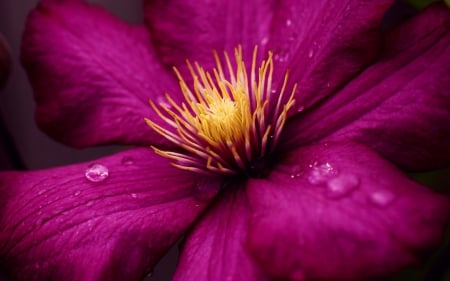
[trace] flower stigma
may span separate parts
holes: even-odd
[[[171,142],[179,146],[183,150],[162,150],[152,145],[152,149],[158,154],[171,160],[172,165],[180,169],[209,174],[213,173],[218,174],[244,175],[252,177],[260,177],[268,163],[268,157],[275,147],[287,118],[288,112],[295,103],[294,96],[297,85],[293,85],[290,95],[286,95],[288,76],[286,71],[281,89],[277,92],[272,89],[272,79],[274,67],[272,52],[268,52],[267,58],[261,62],[260,66],[256,70],[257,47],[254,48],[250,73],[249,77],[243,58],[242,47],[238,46],[234,52],[234,62],[226,52],[224,52],[223,63],[216,51],[214,55],[216,65],[212,72],[205,71],[196,61],[193,65],[187,60],[188,68],[193,81],[190,87],[178,70],[174,68],[184,99],[180,105],[168,94],[164,95],[168,101],[157,104],[150,100],[150,105],[161,119],[162,124],[149,119],[145,119],[147,123],[152,129]]]

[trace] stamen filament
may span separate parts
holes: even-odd
[[[279,94],[275,96],[272,87],[272,78],[274,70],[273,54],[269,51],[267,59],[262,61],[260,66],[256,68],[257,58],[257,46],[254,50],[249,76],[242,55],[242,49],[240,46],[234,50],[234,66],[227,52],[224,52],[224,65],[219,57],[218,53],[214,52],[216,67],[209,72],[204,70],[197,62],[191,63],[187,60],[187,68],[193,80],[192,88],[188,86],[181,73],[178,69],[174,68],[175,75],[178,79],[184,100],[180,105],[169,94],[165,94],[168,103],[156,104],[150,100],[151,106],[163,123],[159,124],[152,120],[146,119],[147,124],[154,130],[171,142],[181,147],[184,151],[177,152],[161,150],[156,147],[152,147],[156,153],[173,161],[173,166],[185,170],[204,173],[237,174],[247,174],[254,173],[253,162],[263,160],[275,147],[287,118],[288,112],[294,104],[295,84],[287,100],[284,95],[287,87],[288,74],[285,75]]]

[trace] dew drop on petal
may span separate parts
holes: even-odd
[[[129,195],[133,198],[137,198],[138,197],[136,193],[132,193]]]
[[[312,58],[314,54],[314,50],[311,48],[308,53],[308,57],[311,58]]]
[[[132,165],[134,164],[134,160],[133,157],[129,156],[126,156],[122,158],[121,163],[123,165],[127,166]]]
[[[332,177],[337,176],[338,173],[336,169],[328,162],[322,163],[318,163],[316,160],[315,162],[309,165],[310,169],[308,180],[311,184],[316,185],[324,184],[325,183],[329,181]]]
[[[355,190],[359,187],[360,182],[358,178],[353,175],[346,174],[330,179],[327,183],[327,187],[325,195],[331,199],[340,199],[345,197],[351,194]]]
[[[100,182],[105,180],[109,175],[109,171],[107,167],[103,165],[99,164],[92,164],[86,169],[85,174],[86,179],[87,179],[92,182]]]
[[[294,179],[295,178],[301,176],[303,173],[303,169],[299,166],[293,166],[290,172],[290,178]]]
[[[306,106],[301,105],[299,107],[298,105],[297,112],[300,112],[304,111],[305,107]]]
[[[267,36],[266,36],[264,37],[263,37],[261,41],[261,45],[263,45],[263,46],[267,44],[269,40]]]
[[[150,271],[147,275],[145,279],[149,279],[153,277],[153,271]]]
[[[287,19],[286,22],[286,26],[291,26],[292,25],[292,21],[289,19]]]
[[[75,196],[79,196],[81,194],[81,190],[78,190],[74,192],[73,195]]]
[[[370,196],[370,201],[374,204],[379,207],[386,207],[392,203],[395,199],[395,195],[391,192],[386,190],[380,190],[373,192]]]

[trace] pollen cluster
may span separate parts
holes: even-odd
[[[178,105],[169,94],[165,95],[167,103],[156,104],[150,100],[150,104],[161,119],[161,123],[146,118],[147,124],[158,133],[181,148],[183,150],[169,151],[152,147],[156,153],[171,160],[173,165],[181,169],[202,173],[241,174],[249,175],[252,171],[254,164],[261,161],[272,152],[279,138],[282,129],[286,121],[288,111],[294,103],[295,84],[288,97],[285,94],[288,76],[286,72],[281,90],[277,91],[272,90],[273,60],[271,51],[265,59],[256,70],[257,50],[255,46],[249,77],[243,60],[242,49],[239,45],[234,51],[234,62],[224,51],[223,64],[218,54],[214,52],[216,67],[210,72],[205,71],[198,63],[191,64],[188,60],[187,64],[193,83],[189,86],[178,70],[174,68],[185,101]]]

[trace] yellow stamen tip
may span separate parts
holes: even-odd
[[[287,73],[281,90],[276,97],[272,92],[273,59],[271,51],[256,71],[257,46],[255,47],[249,77],[242,57],[242,46],[235,48],[235,59],[234,66],[227,53],[224,53],[225,69],[218,54],[214,52],[216,67],[212,72],[207,72],[197,63],[192,64],[187,60],[187,65],[193,80],[193,85],[189,87],[180,72],[174,67],[185,102],[178,106],[169,94],[165,95],[168,103],[158,105],[151,101],[150,105],[165,124],[161,126],[152,120],[146,119],[147,124],[154,130],[170,141],[185,149],[185,153],[163,151],[153,147],[156,153],[173,161],[175,166],[186,170],[228,174],[247,173],[254,161],[259,161],[273,150],[286,119],[287,113],[294,103],[295,85],[289,97],[284,96],[287,80]]]

